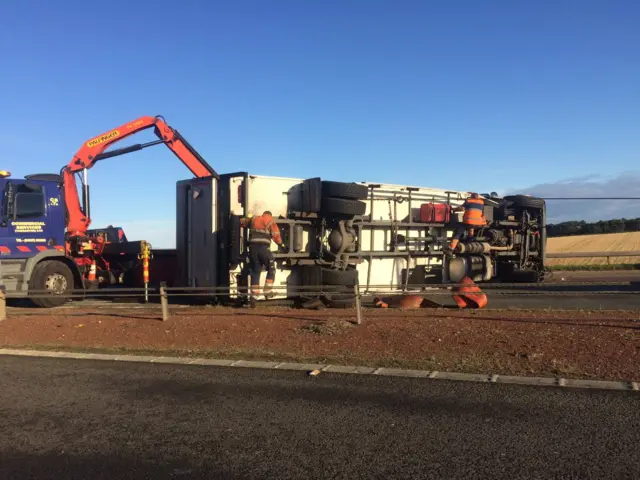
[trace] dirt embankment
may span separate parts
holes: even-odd
[[[241,310],[217,307],[173,309],[169,322],[160,322],[157,310],[103,308],[77,310],[61,309],[48,316],[38,311],[25,311],[0,323],[0,344],[5,347],[18,347],[147,352],[181,355],[311,361],[488,373],[528,375],[546,375],[625,380],[640,380],[640,311],[460,311],[444,309],[400,310],[366,310],[362,326],[354,326],[355,312],[351,310],[304,311],[281,308],[264,308]]]

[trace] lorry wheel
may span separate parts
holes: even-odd
[[[68,292],[73,289],[74,284],[73,275],[71,271],[67,265],[60,261],[42,261],[35,266],[29,281],[29,291],[51,292],[52,296],[34,298],[30,300],[38,307],[50,308],[62,305],[69,300]],[[44,295],[41,293],[35,295]]]
[[[364,185],[353,183],[340,182],[326,181],[322,181],[322,198],[336,198],[360,200],[368,198],[368,188]]]
[[[511,276],[511,281],[514,283],[538,283],[540,277],[538,272],[533,270],[520,270],[518,271],[514,271]]]
[[[356,302],[356,299],[354,295],[339,295],[323,296],[323,300],[326,306],[330,308],[350,308],[354,306]]]
[[[321,268],[322,276],[322,285],[337,285],[352,286],[356,284],[358,277],[358,270],[354,268],[350,268],[346,270],[340,270],[325,268]]]
[[[232,215],[229,221],[229,248],[228,246],[229,263],[234,270],[240,262],[241,250],[241,244],[242,242],[241,237],[240,216]]]
[[[325,215],[349,215],[347,216],[363,215],[366,210],[366,203],[357,200],[336,198],[322,198],[322,207],[321,212]]]
[[[318,177],[315,178],[304,180],[302,186],[302,200],[301,207],[303,212],[310,213],[315,213],[320,212],[322,195],[322,180]]]
[[[351,308],[355,303],[356,299],[351,286],[345,285],[324,285],[320,288],[322,293],[319,298],[323,303],[326,306],[330,308]]]
[[[505,196],[504,200],[511,202],[517,207],[526,208],[534,208],[541,209],[545,207],[545,201],[540,198],[523,195],[515,195],[511,196]]]

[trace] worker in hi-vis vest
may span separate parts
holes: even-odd
[[[272,239],[282,250],[284,246],[279,228],[274,219],[270,211],[265,211],[262,215],[254,217],[241,217],[240,226],[249,228],[248,242],[249,246],[249,272],[251,281],[249,302],[251,306],[255,306],[256,297],[260,294],[260,276],[263,266],[267,271],[267,276],[264,289],[264,295],[267,299],[274,296],[273,285],[275,278],[276,269],[273,254],[270,249]]]
[[[455,251],[460,239],[466,232],[469,237],[473,237],[476,228],[486,226],[486,219],[484,215],[484,200],[476,193],[471,193],[462,206],[453,209],[453,211],[464,211],[462,224],[457,225],[451,242],[449,245],[449,251],[451,252]]]

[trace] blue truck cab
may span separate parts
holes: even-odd
[[[2,192],[0,228],[0,272],[6,292],[20,292],[29,293],[33,302],[40,306],[52,307],[66,302],[64,295],[46,295],[46,298],[38,298],[38,291],[62,294],[78,285],[79,275],[75,261],[65,255],[65,208],[62,193],[62,178],[56,174],[42,174],[30,175],[23,178],[9,178],[9,173],[2,171],[0,175],[0,188]]]

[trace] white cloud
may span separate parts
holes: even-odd
[[[607,177],[600,175],[589,175],[548,183],[539,184],[509,192],[510,193],[523,193],[543,197],[640,197],[640,172],[627,172],[615,177]],[[588,221],[607,220],[614,218],[635,218],[640,217],[640,200],[605,200],[601,201],[593,200],[576,200],[574,201],[548,201],[548,223],[554,223],[571,220],[584,220]]]

